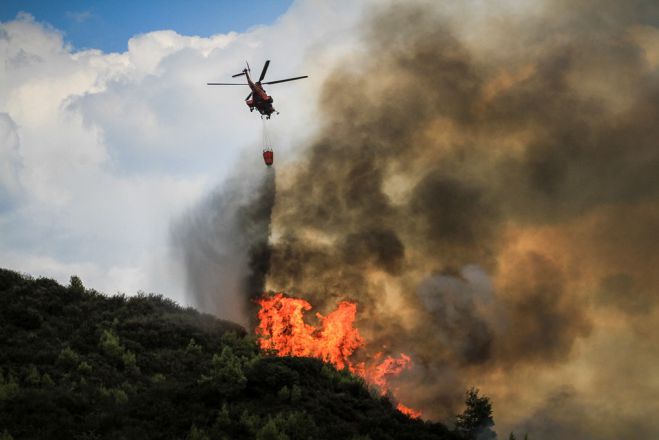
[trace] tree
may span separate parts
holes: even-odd
[[[291,389],[291,395],[290,395],[292,404],[298,404],[301,398],[302,394],[301,388],[298,385],[294,384]]]
[[[70,278],[70,283],[69,288],[72,290],[79,292],[84,292],[84,286],[81,280],[78,276],[74,275],[73,274]]]
[[[226,396],[233,396],[240,392],[245,388],[247,381],[242,369],[240,359],[234,355],[233,351],[229,346],[225,346],[220,354],[213,355],[211,371],[209,375],[203,375],[199,382],[202,383],[209,383],[222,394]]]
[[[257,432],[256,439],[259,440],[288,440],[288,436],[280,431],[277,426],[275,420],[271,419]]]
[[[279,399],[283,401],[287,401],[290,399],[291,395],[289,388],[285,385],[279,390],[278,395]]]
[[[41,380],[41,376],[38,371],[36,367],[32,365],[27,368],[29,369],[28,370],[25,379],[25,383],[32,385],[37,385],[39,384]]]
[[[50,387],[55,385],[54,381],[52,379],[48,373],[44,373],[42,376],[41,380],[41,384],[44,386]]]
[[[19,386],[14,376],[9,373],[6,380],[1,368],[0,371],[0,402],[13,399],[17,395],[19,391]]]
[[[57,363],[65,367],[69,368],[73,368],[78,364],[79,360],[79,355],[73,350],[68,346],[67,346],[61,350],[58,356]]]
[[[187,437],[187,440],[209,440],[209,438],[207,434],[206,434],[204,430],[197,428],[197,426],[193,424]]]
[[[118,336],[113,333],[112,330],[104,330],[101,336],[99,344],[104,353],[113,358],[118,359],[122,359],[124,352],[124,347],[120,343]]]
[[[466,392],[466,398],[465,402],[466,408],[464,412],[456,417],[456,431],[466,438],[472,440],[483,440],[496,439],[496,433],[491,429],[494,425],[494,421],[492,415],[492,406],[489,398],[485,396],[478,396],[479,390],[475,388],[472,388]]]

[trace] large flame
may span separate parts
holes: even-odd
[[[338,369],[346,369],[360,376],[368,383],[378,388],[382,395],[389,393],[395,396],[395,390],[390,389],[389,380],[412,366],[410,357],[402,353],[397,357],[388,356],[382,359],[384,353],[378,352],[367,361],[355,363],[350,359],[357,349],[366,347],[358,329],[353,326],[358,308],[355,303],[344,301],[339,303],[336,309],[326,316],[316,313],[319,323],[318,327],[304,323],[304,314],[313,308],[310,303],[302,299],[288,297],[281,293],[256,300],[260,306],[258,314],[259,322],[256,331],[262,349],[273,351],[279,356],[315,357],[332,364]],[[399,403],[396,409],[412,418],[419,418],[422,413]]]

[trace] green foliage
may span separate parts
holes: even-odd
[[[128,395],[125,391],[119,388],[106,388],[101,386],[99,390],[101,396],[107,399],[112,399],[115,403],[119,404],[123,404],[129,401]]]
[[[191,338],[186,348],[186,352],[188,353],[195,354],[201,354],[203,350],[201,346],[197,344],[193,337]]]
[[[223,404],[216,418],[213,427],[215,431],[221,432],[228,429],[230,427],[231,423],[230,413],[227,404]]]
[[[166,379],[166,378],[163,374],[159,373],[155,373],[151,378],[152,383],[157,384],[164,382]]]
[[[269,419],[267,423],[257,432],[256,439],[259,440],[289,440],[289,437],[284,433],[279,430],[276,423],[274,419]]]
[[[0,402],[5,401],[11,400],[18,394],[19,390],[19,386],[14,376],[10,374],[5,378],[4,374],[0,368]]]
[[[219,320],[189,308],[185,309],[159,296],[147,295],[107,297],[83,286],[79,279],[64,287],[51,280],[27,278],[0,268],[0,430],[7,429],[0,438],[97,439],[284,439],[295,440],[352,438],[359,439],[458,439],[442,424],[409,419],[395,410],[386,398],[373,398],[360,379],[345,371],[340,371],[316,359],[268,356],[260,351],[254,337],[235,324]]]
[[[79,292],[84,292],[85,289],[81,279],[78,276],[74,275],[70,277],[70,281],[69,288],[72,290]]]
[[[279,391],[278,394],[278,398],[283,401],[289,401],[291,396],[291,393],[289,389],[285,384]]]
[[[185,438],[188,440],[210,440],[208,436],[203,429],[201,429],[197,428],[197,426],[193,424],[187,437]]]
[[[125,370],[132,371],[137,369],[135,354],[131,351],[126,349],[120,342],[119,337],[111,330],[103,330],[99,344],[103,352],[110,357],[121,362]]]
[[[58,364],[62,365],[63,367],[67,367],[71,368],[76,366],[79,361],[79,355],[73,350],[68,346],[67,346],[61,350],[58,356],[57,360]]]
[[[41,380],[41,376],[38,371],[36,367],[33,365],[29,365],[27,373],[25,379],[25,383],[29,385],[36,386],[40,384]]]
[[[241,366],[241,360],[235,356],[230,346],[225,346],[222,350],[221,354],[214,354],[210,374],[201,376],[200,384],[207,384],[218,391],[224,396],[229,397],[236,395],[245,389],[247,381]]]
[[[298,385],[294,384],[291,389],[290,397],[291,401],[291,403],[295,404],[299,403],[300,400],[302,395],[302,391],[300,387]]]
[[[112,330],[103,330],[101,335],[99,344],[103,352],[107,355],[113,358],[117,359],[121,359],[124,353],[124,347],[120,343],[118,336],[113,333]]]
[[[89,375],[92,371],[93,370],[92,366],[85,361],[83,361],[78,364],[77,369],[78,373],[82,375]]]
[[[14,438],[9,434],[7,430],[5,430],[1,433],[0,434],[0,440],[14,440]]]
[[[54,382],[48,373],[44,373],[42,377],[41,378],[41,382],[42,386],[47,387],[54,386],[55,384]]]
[[[494,426],[494,421],[492,415],[492,406],[488,397],[478,395],[479,390],[474,387],[467,391],[465,403],[466,407],[464,412],[456,417],[456,430],[468,439],[476,439],[481,440],[496,439],[496,433],[490,429]]]

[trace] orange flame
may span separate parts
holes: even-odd
[[[288,297],[281,293],[262,298],[256,301],[261,306],[258,314],[259,322],[256,331],[261,349],[273,351],[279,356],[315,357],[332,364],[338,369],[348,368],[352,372],[360,376],[367,382],[377,387],[383,396],[390,391],[388,383],[389,379],[398,375],[411,366],[411,357],[401,353],[398,358],[388,356],[381,362],[382,353],[378,353],[368,362],[353,363],[350,358],[356,350],[366,346],[358,330],[353,326],[358,308],[355,303],[344,301],[339,303],[336,309],[326,316],[316,313],[320,323],[317,328],[304,322],[304,313],[312,309],[311,303],[301,299]],[[398,403],[397,410],[413,418],[419,418],[421,413]]]
[[[398,403],[397,407],[398,411],[399,411],[404,414],[411,418],[416,419],[420,418],[422,414],[421,412],[408,407],[401,403]]]

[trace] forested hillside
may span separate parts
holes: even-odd
[[[180,306],[159,295],[107,296],[85,288],[77,276],[65,287],[50,279],[32,279],[11,271],[0,269],[0,439],[292,439],[451,439],[459,437],[441,424],[411,419],[395,410],[390,401],[372,394],[359,378],[314,359],[273,357],[260,352],[254,339],[239,326]]]

